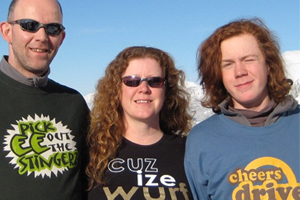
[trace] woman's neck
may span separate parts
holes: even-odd
[[[153,126],[148,126],[150,125],[142,122],[138,123],[132,124],[127,124],[126,132],[125,132],[123,136],[128,140],[134,143],[142,145],[149,145],[153,144],[157,142],[162,138],[163,134],[163,133],[159,127],[159,125]]]

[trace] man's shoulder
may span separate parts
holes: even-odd
[[[50,91],[57,92],[61,92],[73,94],[81,94],[78,91],[72,88],[65,85],[59,83],[51,79],[49,79],[46,88],[50,90]]]
[[[218,120],[219,122],[220,116],[221,118],[222,114],[213,114],[213,115],[202,121],[195,125],[192,129],[199,129],[206,128],[208,126],[213,126],[215,125]]]
[[[72,104],[76,104],[76,102],[81,105],[84,104],[84,106],[88,108],[86,102],[84,98],[78,91],[74,89],[59,83],[49,78],[47,86],[43,88],[44,91],[55,96],[59,96],[59,98],[61,98],[72,101]]]

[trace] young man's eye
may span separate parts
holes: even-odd
[[[223,63],[221,66],[222,68],[227,67],[233,64],[234,63]]]

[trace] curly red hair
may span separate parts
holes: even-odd
[[[105,183],[104,176],[108,163],[116,154],[117,150],[121,144],[125,128],[123,117],[123,110],[120,104],[122,77],[130,61],[137,58],[153,58],[159,63],[164,73],[166,82],[166,88],[165,101],[160,112],[160,129],[166,134],[175,134],[184,135],[191,129],[191,117],[187,110],[188,106],[189,94],[183,89],[185,77],[183,71],[176,69],[174,62],[170,55],[163,51],[152,47],[129,47],[120,52],[117,56],[108,66],[105,72],[105,76],[99,80],[94,100],[94,105],[91,111],[91,123],[88,138],[90,161],[86,169],[87,174],[90,178],[90,189],[96,185]]]

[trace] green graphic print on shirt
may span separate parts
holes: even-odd
[[[11,124],[12,128],[7,130],[4,142],[4,151],[8,152],[6,158],[11,158],[10,162],[20,175],[27,174],[28,177],[33,172],[35,177],[39,176],[51,178],[52,172],[56,177],[60,172],[61,174],[66,170],[76,167],[78,163],[78,152],[75,146],[77,142],[73,141],[74,136],[70,133],[73,132],[60,122],[56,122],[56,120],[52,119],[48,116],[41,116],[35,115],[34,118],[29,116],[16,121],[16,124]]]

